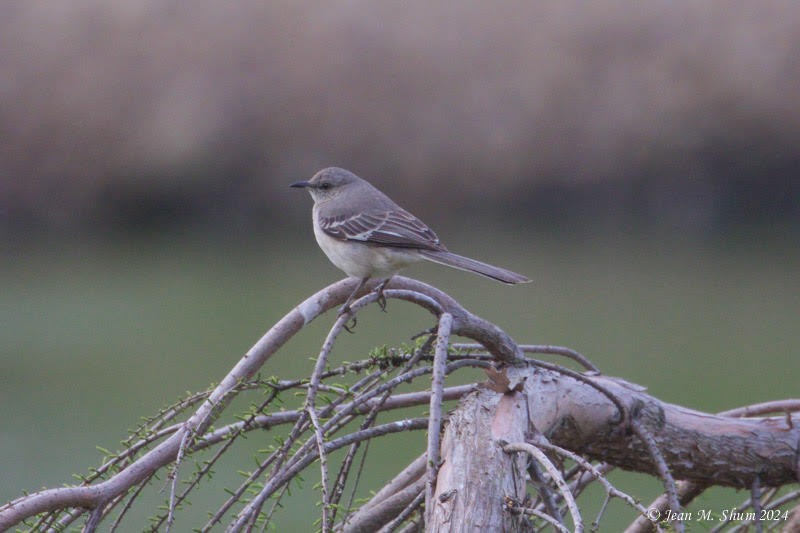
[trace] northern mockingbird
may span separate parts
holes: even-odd
[[[347,313],[355,296],[370,278],[385,279],[377,288],[382,308],[386,306],[381,291],[390,278],[402,268],[424,260],[479,274],[507,284],[525,283],[531,281],[526,277],[511,271],[452,253],[441,243],[437,235],[422,221],[399,206],[387,196],[369,183],[347,170],[331,167],[319,171],[309,180],[292,183],[291,187],[306,188],[314,201],[312,213],[314,234],[319,245],[331,262],[349,276],[359,278],[360,282],[338,314]]]

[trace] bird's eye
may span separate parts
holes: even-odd
[[[328,182],[324,182],[320,184],[319,187],[322,190],[327,190],[331,189],[332,185]]]

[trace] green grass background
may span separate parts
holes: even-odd
[[[282,241],[189,242],[176,235],[146,242],[16,245],[0,261],[0,502],[43,487],[60,487],[102,460],[96,445],[113,450],[140,419],[185,394],[217,382],[262,333],[301,300],[341,277],[314,246],[309,235],[301,234]],[[730,236],[712,241],[683,242],[674,238],[533,234],[502,238],[487,234],[475,239],[454,229],[445,233],[450,249],[523,272],[534,280],[530,285],[510,287],[441,267],[423,264],[405,272],[445,290],[472,311],[498,324],[520,342],[567,345],[584,353],[606,373],[638,383],[663,400],[710,412],[757,402],[797,396],[800,301],[800,255],[780,234]],[[431,324],[430,315],[405,303],[390,300],[388,314],[366,310],[354,335],[344,337],[334,353],[334,361],[363,359],[371,347],[381,344],[397,345]],[[252,468],[251,450],[273,443],[270,433],[252,434],[239,453],[218,467],[216,475],[178,517],[180,531],[196,526],[226,497],[222,487],[235,488],[241,476],[235,472]],[[329,314],[302,332],[268,362],[264,373],[289,378],[306,376],[333,317]],[[395,435],[373,446],[361,490],[376,488],[423,449],[423,433]],[[278,516],[280,529],[313,530],[318,472],[313,466]],[[161,479],[121,530],[138,532],[163,496]],[[659,482],[635,475],[617,473],[613,479],[646,501],[659,492]],[[697,505],[718,511],[747,497],[718,490],[700,499]],[[632,515],[615,503],[603,523],[603,532],[623,526]],[[449,384],[481,378],[475,373],[450,377]]]

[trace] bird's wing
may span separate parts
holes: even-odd
[[[440,242],[438,237],[428,226],[413,215],[402,209],[395,209],[376,213],[355,213],[330,217],[320,217],[320,227],[326,234],[339,240],[352,241],[358,241],[370,245],[433,250],[447,250]]]

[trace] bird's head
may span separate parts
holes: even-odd
[[[309,180],[292,183],[291,187],[307,189],[315,202],[319,202],[336,197],[349,188],[354,187],[363,182],[358,176],[344,169],[334,167],[330,167],[319,171]]]

